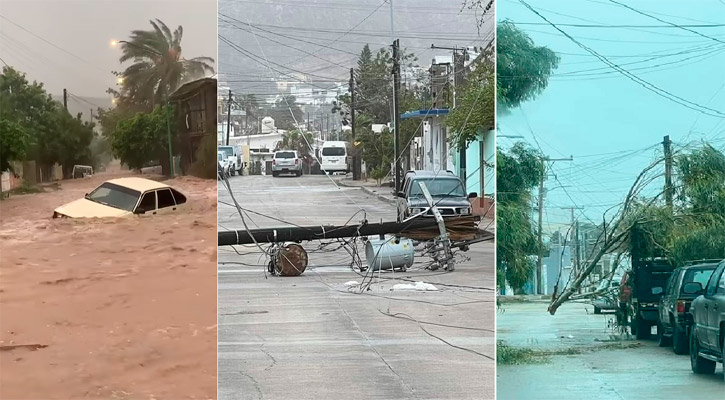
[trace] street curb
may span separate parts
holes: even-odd
[[[351,188],[357,188],[361,189],[365,193],[375,197],[379,200],[383,201],[389,204],[395,204],[395,200],[387,197],[379,193],[364,186],[360,186],[352,185],[347,184],[345,178],[339,181],[339,185]]]

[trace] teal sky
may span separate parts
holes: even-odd
[[[551,189],[546,198],[545,228],[553,230],[570,221],[570,211],[560,207],[583,207],[576,213],[582,221],[590,219],[601,223],[603,211],[622,201],[638,173],[661,153],[663,136],[670,135],[675,152],[704,140],[725,151],[725,119],[720,116],[708,116],[659,96],[615,71],[580,47],[515,0],[497,0],[497,20],[512,20],[538,44],[546,46],[560,54],[561,62],[546,90],[537,98],[498,118],[498,145],[505,148],[522,139],[552,158],[574,157],[574,162],[554,162],[545,185]],[[677,28],[663,28],[666,24],[605,0],[530,1],[529,4],[554,24],[627,25],[636,27],[559,27],[582,43],[638,77],[679,97],[725,114],[725,0],[671,1],[625,1],[631,7],[677,25],[724,25],[716,27],[687,27],[711,38]],[[661,179],[652,183],[652,191],[660,189],[665,182]],[[500,138],[505,135],[522,135],[523,139]]]

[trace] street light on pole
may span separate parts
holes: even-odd
[[[169,169],[170,177],[173,178],[174,174],[173,159],[172,146],[171,133],[169,115],[169,100],[168,85],[164,85],[165,108],[166,107],[165,113],[167,130],[169,161]],[[127,44],[128,45],[158,56],[163,57],[163,54],[153,49],[139,46],[133,43],[123,40],[111,40],[111,46],[114,47],[121,43]],[[123,83],[124,79],[123,77],[119,77],[117,81],[119,84]]]

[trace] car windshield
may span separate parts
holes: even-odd
[[[219,151],[223,152],[226,157],[230,157],[234,155],[233,148],[230,146],[222,146],[224,147],[219,147],[218,150]]]
[[[685,283],[696,282],[700,283],[703,288],[706,287],[708,281],[714,270],[714,265],[712,269],[690,269],[686,271],[683,281],[683,287]]]
[[[284,152],[278,152],[275,154],[275,158],[282,158],[286,159],[295,158],[295,153],[290,151],[286,151]]]
[[[432,197],[466,197],[465,191],[464,191],[460,181],[458,179],[438,178],[424,178],[422,179],[417,179],[412,183],[410,191],[410,197],[424,197],[420,184],[422,182],[425,184]]]
[[[107,182],[97,188],[88,195],[86,199],[105,205],[127,211],[132,212],[138,200],[141,193],[137,191]]]
[[[325,156],[344,156],[346,152],[346,149],[342,147],[323,147],[322,151],[322,155]]]
[[[223,161],[223,155],[222,153],[218,153],[218,161]]]

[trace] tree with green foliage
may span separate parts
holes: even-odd
[[[168,165],[168,141],[166,121],[166,107],[157,106],[151,113],[140,112],[131,118],[120,120],[110,136],[111,147],[115,156],[124,164],[133,169],[139,170],[152,162],[159,162],[163,167]]]
[[[516,291],[521,290],[531,276],[534,269],[534,263],[531,255],[538,253],[538,244],[537,233],[533,225],[531,215],[532,190],[539,184],[544,167],[541,154],[522,142],[518,142],[511,148],[507,150],[499,148],[497,152],[497,193],[496,197],[497,217],[497,281],[502,288],[505,282]]]
[[[11,162],[21,160],[24,158],[30,143],[30,136],[27,131],[21,127],[18,123],[4,119],[0,119],[0,172],[7,171],[14,171]]]
[[[561,290],[553,294],[549,309],[550,314],[554,314],[560,305],[567,301],[596,296],[598,292],[577,294],[583,282],[588,278],[603,255],[609,253],[629,254],[633,260],[667,256],[676,266],[688,261],[709,258],[720,259],[725,258],[725,211],[723,205],[725,194],[722,189],[725,184],[725,155],[708,144],[703,145],[687,153],[683,152],[676,157],[678,201],[671,208],[663,200],[664,189],[655,195],[643,196],[644,190],[653,182],[662,178],[662,173],[658,171],[664,161],[664,156],[655,160],[638,175],[624,201],[614,216],[610,218],[602,232],[597,239],[598,249],[583,262],[583,266]]]
[[[494,69],[492,63],[482,56],[478,61],[473,64],[472,72],[467,77],[468,82],[461,92],[459,102],[446,118],[446,124],[453,132],[449,140],[455,148],[465,148],[483,131],[493,130],[495,126],[495,116]]]
[[[74,164],[92,164],[89,146],[94,135],[93,130],[94,124],[82,121],[80,114],[73,117],[53,99],[38,82],[29,83],[23,74],[10,67],[5,67],[0,78],[0,127],[2,131],[2,146],[0,166],[6,169],[10,167],[10,162],[25,159],[35,160],[44,179],[50,178],[49,173],[52,166],[57,163],[62,165],[64,176],[69,177]]]
[[[32,148],[36,143],[34,135],[49,117],[54,107],[54,102],[44,89],[42,83],[29,83],[23,74],[11,67],[4,67],[0,76],[0,171],[5,171],[11,168],[11,163],[22,160],[32,152]]]
[[[497,68],[496,72],[497,86],[497,108],[502,111],[519,106],[523,102],[535,99],[547,87],[550,76],[558,66],[559,58],[555,52],[544,46],[536,46],[532,39],[524,32],[517,28],[513,22],[506,20],[498,22],[496,29],[496,48]]]
[[[310,153],[310,146],[314,140],[313,134],[309,132],[303,132],[296,129],[285,133],[284,133],[281,141],[277,143],[275,151],[282,150],[296,150],[303,163],[304,173],[310,174],[310,168],[314,161],[314,157]]]
[[[183,59],[181,43],[183,35],[183,27],[179,26],[172,32],[161,20],[149,21],[153,29],[149,30],[133,30],[127,42],[120,43],[122,53],[119,62],[134,61],[122,73],[118,74],[122,79],[120,93],[116,93],[118,97],[122,98],[127,102],[141,107],[145,111],[151,111],[156,105],[163,104],[167,96],[185,82],[200,78],[215,71],[212,65],[215,59],[208,57],[196,57],[189,59]]]

